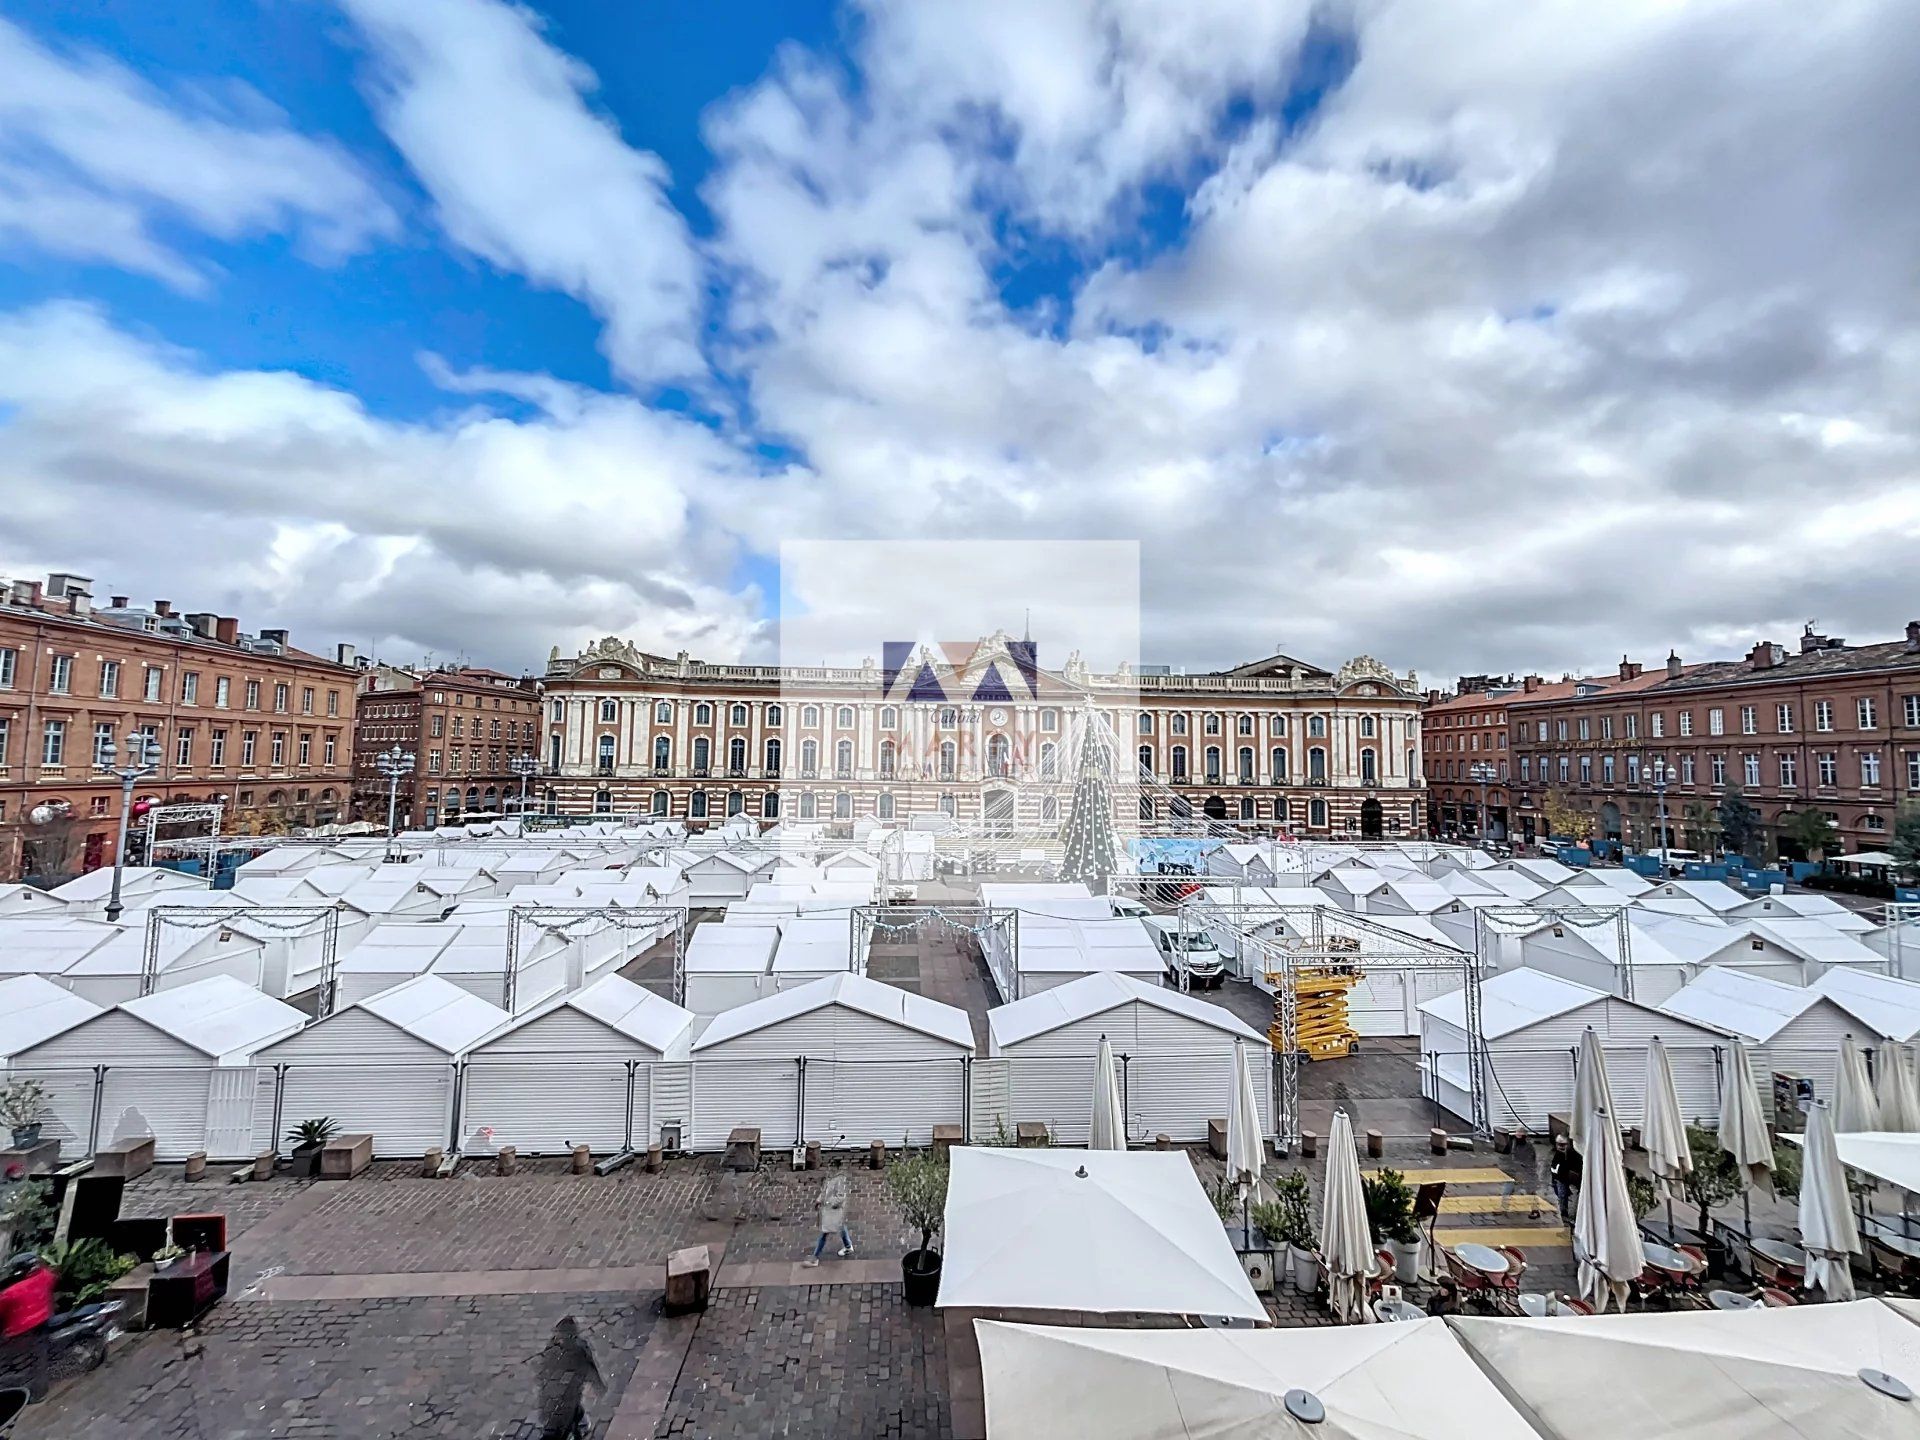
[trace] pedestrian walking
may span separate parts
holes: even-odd
[[[837,1232],[840,1242],[839,1255],[844,1258],[853,1255],[853,1244],[846,1222],[849,1188],[848,1180],[844,1174],[835,1173],[827,1177],[821,1188],[818,1207],[818,1235],[812,1255],[802,1263],[809,1267],[818,1266],[830,1238]]]
[[[583,1399],[584,1388],[589,1382],[603,1393],[607,1387],[598,1367],[593,1348],[571,1315],[561,1317],[537,1361],[537,1375],[541,1440],[585,1440],[592,1430]]]
[[[1562,1133],[1555,1137],[1548,1168],[1549,1177],[1563,1222],[1573,1224],[1575,1203],[1583,1176],[1583,1161],[1566,1134]]]

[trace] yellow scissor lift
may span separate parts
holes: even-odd
[[[1300,1053],[1312,1060],[1346,1057],[1358,1039],[1348,1020],[1347,995],[1362,977],[1357,968],[1303,968],[1292,972],[1297,1008],[1296,1035]],[[1268,1034],[1275,1050],[1284,1049],[1283,1030],[1276,996],[1276,1016]],[[1269,972],[1267,979],[1275,985],[1285,984],[1286,976],[1281,972]]]

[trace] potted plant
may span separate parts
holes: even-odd
[[[41,1258],[55,1274],[55,1291],[61,1311],[69,1310],[98,1300],[114,1282],[132,1270],[138,1263],[134,1257],[118,1254],[101,1239],[84,1238],[51,1245],[41,1252]]]
[[[1413,1193],[1400,1172],[1384,1167],[1375,1175],[1362,1178],[1363,1197],[1372,1235],[1376,1244],[1386,1244],[1394,1258],[1396,1279],[1403,1284],[1412,1284],[1417,1278],[1418,1232],[1412,1220]]]
[[[891,1197],[909,1229],[919,1232],[919,1247],[904,1254],[902,1264],[904,1297],[909,1306],[931,1306],[938,1297],[942,1258],[931,1242],[943,1225],[949,1173],[947,1163],[935,1152],[929,1151],[900,1160],[885,1172]]]
[[[1273,1182],[1274,1199],[1256,1208],[1254,1217],[1274,1245],[1285,1248],[1285,1263],[1294,1288],[1302,1294],[1311,1294],[1318,1286],[1319,1261],[1311,1215],[1309,1179],[1304,1172],[1295,1170]]]
[[[286,1139],[293,1143],[290,1167],[294,1174],[312,1176],[319,1173],[321,1151],[339,1130],[338,1123],[330,1117],[322,1116],[301,1121],[287,1132]]]
[[[1687,1134],[1693,1169],[1681,1179],[1681,1190],[1685,1198],[1698,1208],[1698,1232],[1707,1263],[1708,1277],[1718,1279],[1725,1275],[1728,1257],[1725,1245],[1715,1237],[1711,1221],[1710,1209],[1729,1202],[1739,1195],[1741,1187],[1740,1169],[1733,1156],[1722,1149],[1714,1132],[1698,1125],[1688,1125]]]
[[[45,1086],[38,1081],[26,1078],[15,1078],[0,1091],[0,1118],[10,1127],[12,1144],[15,1149],[30,1148],[39,1142],[43,1119],[48,1109]]]

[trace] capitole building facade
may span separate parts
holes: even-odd
[[[1331,671],[1280,654],[1222,671],[1182,673],[1146,666],[1095,672],[1075,653],[1057,668],[1041,666],[1033,643],[997,633],[963,646],[928,647],[856,666],[780,666],[709,662],[651,654],[613,636],[567,657],[553,650],[544,675],[545,729],[539,797],[549,811],[677,818],[696,830],[741,814],[763,824],[780,821],[907,823],[915,815],[945,813],[962,822],[1041,832],[1065,819],[1087,727],[1124,757],[1110,767],[1117,823],[1128,829],[1164,829],[1211,820],[1258,834],[1286,833],[1329,838],[1404,838],[1425,833],[1419,682],[1362,655]]]

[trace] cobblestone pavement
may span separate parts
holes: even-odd
[[[120,1212],[126,1216],[162,1216],[214,1212],[226,1214],[229,1242],[277,1214],[286,1204],[301,1197],[315,1181],[283,1175],[268,1183],[227,1184],[228,1174],[238,1166],[210,1169],[202,1180],[190,1183],[183,1179],[181,1165],[159,1166],[126,1185]]]
[[[431,1440],[520,1440],[534,1435],[534,1359],[561,1315],[574,1314],[591,1340],[610,1393],[587,1402],[600,1437],[654,1322],[654,1299],[587,1295],[342,1301],[294,1306],[235,1302],[215,1308],[196,1333],[148,1335],[126,1343],[104,1368],[25,1413],[16,1432],[24,1440],[282,1440]]]
[[[947,1397],[944,1329],[935,1310],[907,1308],[897,1285],[721,1290],[700,1323],[657,1437],[845,1437],[860,1440],[900,1437],[930,1440],[951,1436]]]

